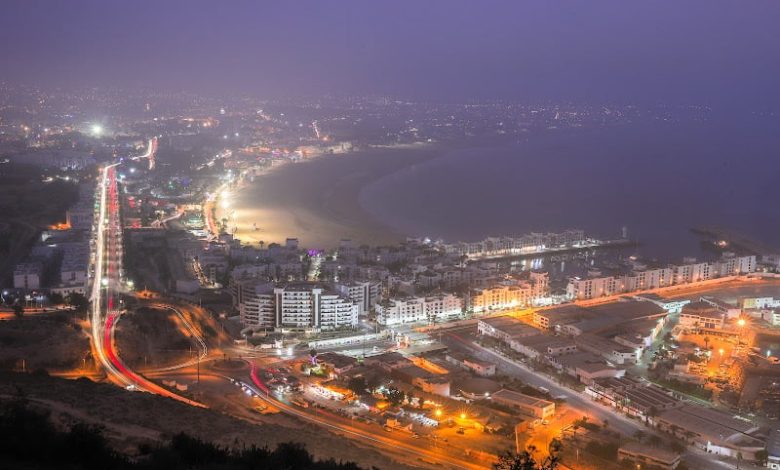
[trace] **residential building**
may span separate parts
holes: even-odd
[[[611,363],[620,365],[636,363],[639,359],[639,354],[637,350],[622,345],[612,340],[588,333],[574,337],[578,350],[587,351],[600,356],[604,358]]]
[[[571,299],[583,300],[616,295],[625,293],[700,282],[727,276],[731,276],[756,272],[756,259],[755,255],[737,257],[725,254],[721,259],[713,262],[697,262],[693,260],[688,260],[683,264],[650,269],[644,266],[635,268],[627,273],[615,275],[603,275],[599,272],[595,271],[586,278],[574,277],[570,279],[567,288],[567,294]]]
[[[452,294],[441,293],[425,297],[415,297],[403,299],[392,299],[376,305],[377,323],[389,326],[408,323],[438,323],[459,318],[463,311],[463,303],[462,299]]]
[[[477,330],[479,334],[493,337],[503,342],[509,343],[512,339],[522,337],[535,335],[539,334],[539,330],[512,317],[508,316],[498,316],[500,317],[483,318],[478,321],[478,326]]]
[[[555,411],[555,405],[553,402],[534,397],[510,390],[502,389],[492,395],[491,399],[495,402],[518,410],[524,414],[541,419],[546,419],[554,415]]]
[[[13,273],[13,282],[14,288],[29,290],[40,289],[43,275],[43,265],[39,262],[28,262],[17,264]]]
[[[238,304],[242,322],[247,326],[270,328],[314,330],[332,330],[340,328],[355,328],[358,323],[358,305],[322,285],[314,283],[295,283],[275,286],[268,283],[258,283],[252,288],[242,288],[242,302]]]
[[[343,295],[358,305],[360,315],[366,315],[371,311],[379,300],[381,296],[382,286],[380,281],[353,281],[348,283],[342,283],[336,284],[336,289]]]
[[[679,317],[679,326],[688,330],[711,329],[722,329],[725,321],[723,312],[712,306],[711,304],[699,301],[700,302],[692,302],[685,306],[682,310]]]

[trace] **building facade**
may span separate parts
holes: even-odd
[[[247,326],[281,329],[324,330],[333,330],[341,328],[354,328],[358,325],[359,306],[335,291],[319,284],[305,283],[276,286],[269,283],[258,283],[253,285],[244,284],[240,290],[240,299],[238,307],[242,323]]]

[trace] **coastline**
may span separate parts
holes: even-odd
[[[446,148],[434,145],[421,144],[413,146],[391,147],[377,147],[336,155],[324,155],[301,162],[292,162],[268,169],[255,177],[253,182],[247,181],[232,189],[230,201],[231,225],[236,227],[234,237],[247,244],[284,243],[286,238],[298,238],[302,246],[322,249],[336,247],[341,239],[349,239],[358,244],[393,244],[403,240],[406,235],[384,224],[360,205],[360,194],[364,187],[385,176],[440,156]],[[226,210],[217,204],[217,218],[221,220]]]

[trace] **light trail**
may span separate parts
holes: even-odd
[[[115,288],[121,287],[121,275],[115,263],[121,263],[121,256],[116,254],[115,245],[117,237],[121,235],[121,226],[118,216],[118,211],[115,170],[117,163],[104,167],[100,181],[99,207],[95,249],[95,265],[91,299],[91,332],[94,354],[111,379],[126,387],[134,387],[140,390],[158,394],[198,407],[205,407],[205,405],[171,392],[138,375],[127,367],[118,356],[113,345],[113,339],[118,313],[114,312],[114,302],[110,292]],[[104,323],[102,309],[104,287],[106,291],[106,312]],[[116,257],[112,261],[112,254]]]

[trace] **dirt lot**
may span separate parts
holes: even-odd
[[[181,331],[180,324],[171,311],[142,307],[122,316],[115,334],[116,343],[121,357],[132,368],[160,367],[167,366],[193,358],[198,351],[188,337]]]
[[[50,371],[59,371],[81,367],[90,350],[88,337],[82,332],[80,326],[73,322],[73,313],[58,313],[0,321],[0,370],[21,370],[22,366],[28,370],[43,368]]]
[[[407,468],[355,442],[329,433],[314,425],[302,423],[292,418],[273,416],[268,424],[255,424],[228,416],[213,410],[194,408],[169,399],[139,392],[129,392],[112,385],[95,383],[87,379],[69,380],[34,374],[0,372],[0,400],[10,399],[23,394],[32,404],[51,410],[55,419],[61,422],[83,421],[105,426],[105,433],[117,449],[133,454],[140,443],[167,438],[181,431],[203,439],[228,446],[253,445],[274,447],[281,442],[301,442],[318,458],[354,461],[366,468],[395,469]]]

